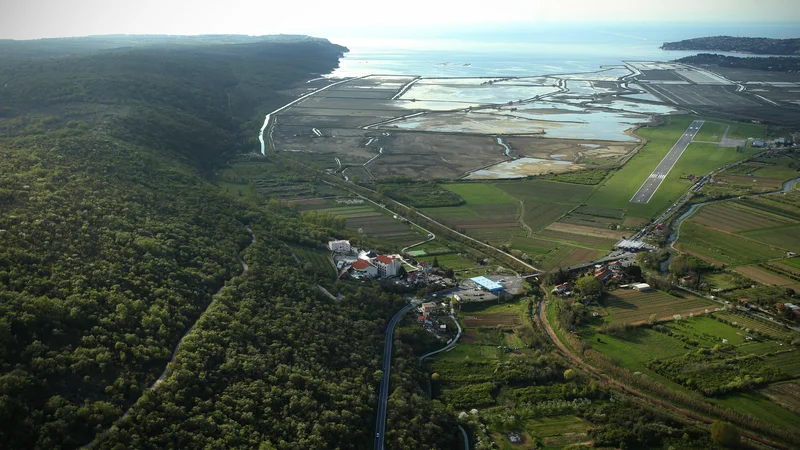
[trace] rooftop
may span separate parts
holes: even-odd
[[[482,287],[490,291],[496,291],[504,289],[502,285],[483,276],[478,277],[470,278],[470,280]]]
[[[352,266],[354,269],[361,270],[365,269],[371,266],[375,267],[370,262],[362,259],[359,259],[354,262],[353,262]]]

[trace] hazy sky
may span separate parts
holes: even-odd
[[[362,27],[373,29],[423,26],[546,21],[566,22],[608,20],[637,20],[693,22],[732,21],[736,22],[779,21],[800,23],[800,0],[515,0],[465,0],[457,1],[423,0],[384,1],[372,0],[159,0],[2,0],[0,6],[0,38],[28,39],[32,38],[113,34],[255,34],[292,33],[319,35],[345,35]]]

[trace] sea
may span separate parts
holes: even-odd
[[[698,37],[725,35],[747,37],[800,38],[800,23],[627,23],[521,24],[463,27],[431,27],[414,29],[372,30],[367,29],[354,33],[343,33],[325,36],[332,42],[348,47],[349,51],[340,61],[339,67],[328,76],[336,78],[370,75],[413,75],[427,77],[515,77],[590,72],[599,70],[605,66],[618,65],[626,61],[668,61],[699,53],[694,51],[666,51],[659,49],[663,43]],[[741,55],[714,51],[718,54]]]

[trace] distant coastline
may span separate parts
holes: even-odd
[[[719,51],[760,55],[793,56],[800,56],[800,38],[783,39],[722,36],[714,36],[689,39],[675,42],[665,42],[660,48],[664,50],[714,51]]]

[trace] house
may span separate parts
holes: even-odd
[[[694,277],[693,277],[689,275],[688,276],[682,277],[680,281],[680,284],[685,286],[688,285],[692,284],[694,281]]]
[[[397,276],[399,272],[402,267],[402,262],[396,258],[392,258],[388,256],[380,255],[382,256],[377,256],[371,261],[377,268],[379,276],[383,278],[388,277],[393,277]]]
[[[622,268],[622,263],[619,261],[613,261],[608,264],[608,268],[609,268],[614,271],[621,270]]]
[[[752,147],[755,148],[765,148],[767,147],[767,143],[760,139],[755,139],[752,144]]]
[[[555,286],[551,293],[560,295],[564,295],[569,292],[572,288],[572,283],[566,282]]]
[[[609,268],[605,267],[600,268],[595,270],[594,275],[595,278],[602,283],[606,283],[614,274]]]
[[[440,324],[439,327],[439,332],[444,333],[447,331],[447,325],[445,324]]]
[[[378,274],[378,268],[369,261],[364,259],[357,259],[351,266],[354,272],[355,272],[361,276],[372,277],[376,277]]]
[[[426,317],[437,310],[437,306],[435,302],[426,302],[421,305],[421,309],[424,317]]]
[[[628,286],[632,287],[630,288],[640,291],[647,291],[651,290],[651,288],[649,284],[645,283],[634,283]]]
[[[349,240],[332,240],[334,241],[329,241],[328,246],[330,250],[336,253],[350,253],[351,249],[351,245]]]

